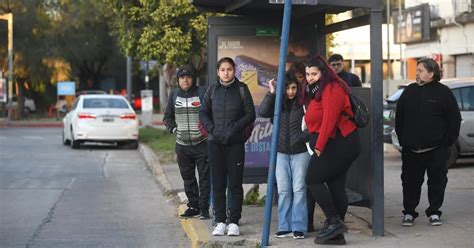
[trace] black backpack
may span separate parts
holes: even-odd
[[[351,116],[347,113],[345,112],[341,113],[346,116],[350,120],[359,128],[362,128],[366,126],[369,122],[370,118],[370,114],[368,109],[362,100],[358,97],[354,95],[350,94],[349,93],[349,98],[351,106],[352,111],[354,115],[355,116]]]

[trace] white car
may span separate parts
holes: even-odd
[[[138,138],[139,122],[136,114],[128,102],[123,96],[117,95],[81,95],[75,101],[70,112],[63,118],[63,145],[70,145],[74,149],[79,147],[81,143],[88,142],[116,143],[119,145],[126,145],[132,149],[138,148]]]

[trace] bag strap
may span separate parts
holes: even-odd
[[[173,92],[173,97],[172,95],[173,103],[173,107],[176,103],[176,101],[179,89],[175,89]]]

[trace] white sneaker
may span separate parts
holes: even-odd
[[[239,228],[237,224],[232,223],[227,226],[227,235],[230,236],[239,236],[240,234]]]
[[[221,236],[225,235],[225,231],[227,226],[226,225],[226,224],[221,222],[216,224],[212,233],[213,236]]]

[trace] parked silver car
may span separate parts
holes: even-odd
[[[458,104],[461,114],[462,119],[459,138],[451,148],[450,157],[448,160],[448,167],[451,167],[456,164],[457,158],[461,156],[470,156],[474,155],[474,78],[463,78],[461,79],[450,79],[442,80],[441,82],[449,87],[452,91]],[[394,130],[392,132],[392,143],[395,149],[401,151],[402,149],[399,143],[398,138]]]

